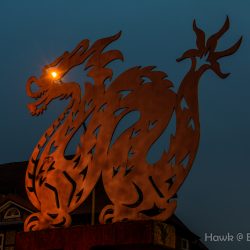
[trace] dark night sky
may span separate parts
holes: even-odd
[[[250,201],[249,196],[250,184],[249,180],[250,172],[249,168],[250,156],[249,152],[250,126],[249,98],[250,84],[250,31],[250,2],[245,0],[196,1],[192,0],[166,0],[86,1],[45,0],[41,1],[15,1],[0,1],[0,31],[1,65],[0,70],[1,90],[0,94],[1,116],[0,130],[1,137],[0,163],[27,160],[39,138],[52,121],[61,111],[62,105],[57,102],[51,105],[43,116],[37,118],[31,117],[25,105],[30,101],[25,92],[26,79],[31,75],[39,76],[42,66],[52,61],[66,50],[72,50],[84,37],[94,41],[99,38],[112,35],[122,29],[123,34],[119,41],[113,43],[112,48],[121,50],[126,58],[124,63],[114,63],[114,69],[120,72],[135,65],[157,65],[159,69],[167,72],[170,80],[174,82],[177,90],[180,81],[189,67],[189,61],[179,63],[175,61],[183,52],[195,46],[195,38],[192,28],[192,21],[195,17],[198,25],[210,35],[218,30],[224,22],[226,15],[230,16],[231,28],[218,45],[219,49],[227,48],[243,35],[244,39],[241,47],[235,55],[221,60],[222,70],[232,74],[224,81],[209,71],[202,79],[199,90],[201,133],[200,147],[192,170],[179,193],[177,215],[196,233],[204,239],[204,233],[212,232],[216,234],[237,233],[250,233]],[[219,243],[206,243],[212,249],[250,249],[250,243],[245,240],[241,242]]]

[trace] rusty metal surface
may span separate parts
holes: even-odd
[[[206,40],[204,32],[193,22],[193,29],[196,35],[197,48],[186,51],[177,61],[191,59],[191,67],[184,77],[176,94],[172,89],[173,83],[166,78],[166,74],[151,67],[133,67],[120,74],[116,79],[112,80],[113,71],[107,65],[114,60],[123,60],[122,52],[115,50],[103,50],[111,43],[120,37],[120,33],[111,37],[100,39],[90,46],[88,40],[84,40],[71,52],[66,52],[52,63],[44,67],[40,78],[30,77],[27,82],[26,89],[28,95],[36,101],[28,105],[31,115],[41,115],[50,102],[58,98],[70,100],[65,109],[46,131],[37,144],[30,158],[26,175],[26,189],[29,199],[39,212],[33,214],[26,219],[25,226],[26,231],[57,227],[69,227],[71,220],[69,213],[78,207],[88,197],[99,178],[102,178],[105,190],[111,202],[101,211],[99,219],[102,224],[111,221],[155,219],[160,220],[165,220],[173,214],[176,208],[176,193],[191,169],[198,147],[200,132],[198,105],[198,84],[201,77],[207,70],[211,70],[223,79],[229,75],[222,73],[218,60],[223,57],[228,56],[236,52],[240,45],[241,39],[230,48],[223,51],[216,51],[217,43],[222,35],[229,29],[229,22],[228,17],[221,29]],[[149,164],[146,159],[147,154],[153,144],[166,129],[174,113],[176,114],[176,133],[171,136],[169,148],[155,164]],[[83,84],[83,92],[77,82],[65,82],[63,78],[74,67],[82,64],[88,72],[88,76],[93,79],[93,84],[87,82]],[[128,128],[111,144],[115,130],[121,120],[132,111],[139,111],[140,119]],[[81,135],[79,144],[72,159],[65,159],[65,149],[76,133],[83,125],[87,129]],[[197,68],[196,64],[197,59],[206,57],[206,63]],[[38,87],[38,91],[32,91],[32,83]],[[112,82],[108,86],[104,85],[107,78]],[[184,101],[186,106],[181,106]]]

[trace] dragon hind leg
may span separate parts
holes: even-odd
[[[156,211],[157,209],[155,209],[155,204],[152,208],[144,210],[139,206],[139,207],[132,208],[122,205],[108,205],[103,208],[99,216],[99,221],[102,225],[103,224],[110,222],[115,222],[127,220],[165,220],[169,218],[174,212],[176,208],[176,201],[173,201],[169,202],[165,202],[164,206],[160,206],[165,208],[161,209],[158,209],[159,210],[155,213],[152,211],[154,210]]]
[[[101,224],[105,224],[109,222],[116,222],[128,220],[136,220],[137,216],[138,217],[136,209],[127,207],[122,205],[106,205],[102,210],[99,216],[99,221]]]

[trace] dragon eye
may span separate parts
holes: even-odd
[[[51,74],[52,78],[56,79],[58,77],[58,73],[56,71],[52,71]]]

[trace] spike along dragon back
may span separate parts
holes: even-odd
[[[221,78],[226,78],[229,74],[222,73],[218,59],[232,55],[237,51],[241,43],[242,37],[231,47],[221,51],[216,50],[218,41],[229,28],[228,17],[220,30],[207,39],[204,32],[193,21],[193,29],[196,35],[196,48],[186,51],[177,61],[190,59],[191,63],[190,68],[182,80],[177,94],[171,89],[173,83],[167,79],[165,73],[157,70],[153,67],[142,67],[138,66],[128,69],[112,80],[113,70],[107,66],[114,60],[124,60],[121,52],[117,50],[103,50],[110,44],[120,37],[120,33],[113,36],[101,39],[90,45],[88,40],[81,41],[72,52],[66,52],[50,64],[45,66],[39,78],[33,76],[28,79],[26,89],[28,96],[36,100],[27,106],[32,115],[41,115],[47,108],[50,102],[56,99],[69,99],[67,106],[58,117],[45,132],[35,147],[28,164],[25,183],[28,196],[32,204],[37,208],[38,212],[32,214],[26,219],[24,227],[25,231],[36,230],[58,227],[68,227],[71,223],[70,213],[86,200],[97,182],[101,177],[106,194],[111,201],[102,210],[99,216],[100,223],[113,222],[128,220],[145,220],[149,219],[164,220],[170,217],[176,209],[176,194],[191,169],[198,147],[200,132],[198,105],[198,87],[201,76],[209,69]],[[171,136],[168,150],[165,150],[159,160],[153,164],[148,163],[147,154],[152,146],[167,128],[174,113],[176,114],[176,129],[175,134]],[[83,91],[77,82],[65,82],[63,78],[75,67],[81,64],[93,82],[85,82],[82,87]],[[138,111],[140,115],[139,119],[121,133],[118,137],[114,139],[114,132],[122,120],[132,111]],[[81,133],[78,145],[72,158],[65,157],[65,152],[70,142],[83,125],[86,129]],[[206,57],[206,62],[202,66],[197,65],[198,58]],[[110,85],[105,84],[106,79],[110,79]],[[36,85],[36,90],[32,90],[32,85]],[[181,104],[186,101],[186,108]]]

